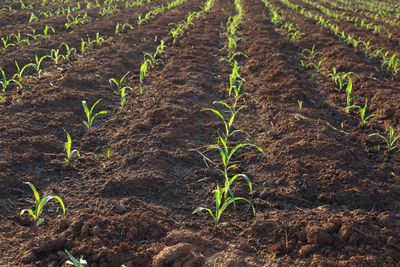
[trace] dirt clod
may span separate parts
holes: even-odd
[[[157,254],[153,260],[152,267],[165,267],[169,266],[184,267],[200,267],[204,265],[204,257],[201,255],[196,255],[193,251],[191,245],[186,243],[181,243],[170,247],[166,247],[158,254]]]

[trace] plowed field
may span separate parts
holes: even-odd
[[[89,0],[27,1],[0,2],[0,67],[6,78],[1,78],[0,127],[0,266],[67,266],[66,249],[77,259],[82,256],[90,266],[307,266],[400,266],[400,139],[394,139],[400,132],[400,65],[400,27],[399,1],[255,0],[199,0],[99,1]],[[46,204],[40,217],[45,221],[36,228],[34,218],[21,210],[35,208],[34,195],[25,181],[32,183],[41,195],[57,195],[63,200],[66,208],[65,216],[58,202],[53,199]],[[208,207],[215,212],[217,185],[228,190],[221,203],[233,196],[249,200],[237,199],[224,210],[217,225],[207,211],[193,212],[197,207]],[[226,175],[245,174],[251,182],[252,192],[242,175],[227,187],[221,155],[225,139],[228,151],[242,145],[232,156]],[[90,129],[82,123],[87,120],[82,103],[85,99],[89,107],[99,100],[93,112],[108,111],[95,117]],[[227,105],[238,112],[228,129],[212,109],[218,110],[228,125]],[[66,162],[67,131],[70,135],[72,148],[79,150]],[[120,80],[124,74],[125,96],[110,79]],[[367,101],[366,117],[373,114],[362,126],[360,113]],[[162,43],[165,48],[152,59],[147,53],[153,55]],[[231,92],[233,68],[239,70]],[[30,63],[19,77],[16,62],[20,68]],[[237,39],[234,46],[227,43],[232,36]],[[68,57],[65,44],[74,49]],[[148,68],[144,75],[142,69],[147,58]],[[235,100],[235,92],[239,87],[241,96]],[[178,36],[173,36],[172,29],[179,29]],[[46,55],[40,65],[35,61]],[[235,26],[236,34],[228,33]],[[188,24],[190,14],[196,14]],[[58,48],[61,57],[54,56]],[[394,134],[390,142],[390,128]]]

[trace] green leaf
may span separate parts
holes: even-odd
[[[225,106],[232,114],[232,110],[230,106],[226,103],[222,101],[214,101],[213,104],[219,104]]]
[[[38,208],[37,206],[37,210],[36,212],[38,217],[40,216],[44,208],[44,207],[47,203],[47,202],[53,198],[52,196],[46,196],[44,197],[43,197],[39,203]]]
[[[250,194],[252,194],[252,186],[251,181],[247,175],[243,174],[236,174],[238,175],[234,175],[230,180],[230,184],[232,184],[236,179],[241,177],[245,179],[248,185],[250,190]]]
[[[89,113],[92,114],[94,107],[103,99],[99,99],[99,100],[95,102],[91,108]]]
[[[202,111],[210,111],[217,115],[225,124],[225,120],[222,114],[218,111],[214,109],[206,108],[201,110]]]
[[[37,226],[41,225],[44,221],[44,219],[40,218],[42,219],[37,220],[36,225]]]
[[[89,124],[92,124],[93,120],[99,115],[103,114],[107,114],[109,112],[105,111],[101,111],[97,113],[92,117],[90,122],[92,122]]]
[[[70,252],[65,249],[64,250],[65,252],[68,256],[74,265],[79,267],[80,266],[81,266],[79,262],[70,254]]]
[[[64,215],[66,211],[65,206],[61,198],[57,196],[53,196],[53,198],[57,200],[60,204],[63,210]]]
[[[210,210],[212,209],[201,207],[196,208],[192,213],[193,214],[195,214],[196,213],[204,210],[209,212],[209,213],[212,217],[214,220],[215,221],[216,219],[212,211]]]
[[[33,191],[36,203],[38,204],[40,201],[40,196],[33,184],[29,182],[25,182],[25,184],[28,184],[32,191]]]

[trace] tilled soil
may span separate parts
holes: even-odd
[[[104,44],[91,46],[88,50],[56,65],[48,61],[40,78],[32,71],[23,81],[24,88],[11,87],[2,95],[6,98],[1,104],[0,161],[0,266],[64,266],[67,259],[64,248],[77,257],[83,256],[90,266],[281,266],[397,266],[400,261],[400,175],[398,150],[385,152],[386,146],[379,138],[369,135],[392,126],[399,132],[399,80],[381,69],[378,61],[366,59],[363,54],[335,38],[333,34],[275,0],[270,3],[282,9],[287,19],[306,35],[292,43],[280,27],[272,24],[268,10],[260,0],[241,0],[246,15],[239,29],[241,38],[237,49],[249,57],[237,56],[246,94],[240,103],[248,106],[237,115],[234,126],[249,133],[234,137],[233,143],[248,142],[263,148],[265,154],[243,147],[234,158],[238,173],[246,173],[252,181],[254,193],[249,197],[246,182],[238,181],[234,186],[234,193],[252,200],[256,214],[243,201],[225,211],[221,219],[227,226],[216,226],[207,213],[191,214],[197,206],[215,206],[213,188],[223,182],[216,163],[219,153],[207,147],[215,142],[223,126],[215,115],[201,109],[214,107],[213,100],[230,101],[227,90],[232,66],[223,60],[226,40],[223,36],[229,16],[236,15],[233,1],[216,0],[213,8],[173,42],[169,32],[173,24],[185,18],[189,12],[198,11],[205,1],[191,0],[153,18],[147,24],[137,25],[136,18],[166,1],[157,1],[125,10],[122,3],[120,13],[78,26],[71,30],[63,30],[64,16],[37,21],[35,27],[42,28],[53,23],[57,33],[49,38],[1,51],[0,63],[8,76],[16,72],[14,60],[25,64],[34,60],[36,54],[44,55],[64,42],[78,49],[82,38],[94,38],[97,32],[107,40]],[[369,112],[378,114],[363,129],[355,110],[345,112],[345,95],[335,90],[331,78],[312,69],[304,69],[300,63],[302,50],[314,46],[320,53],[315,60],[326,58],[324,67],[354,73],[354,92],[360,105],[368,98]],[[44,223],[36,228],[27,214],[20,216],[21,209],[35,207],[27,181],[33,183],[41,194],[60,195],[68,209],[64,217],[56,201],[47,203],[43,213]],[[161,39],[166,42],[166,50],[143,84],[143,94],[139,94],[139,68],[143,61],[143,52],[154,52]],[[121,77],[129,71],[127,84],[133,87],[123,108],[119,106],[120,99],[108,79]],[[99,115],[90,131],[83,125],[84,115],[81,101],[86,100],[90,106],[100,99],[95,111],[108,110],[108,115]],[[69,166],[64,161],[65,130],[71,135],[73,148],[80,150],[81,157],[74,156]],[[116,22],[134,24],[134,29],[118,35],[114,34]],[[390,49],[387,42],[374,36],[373,40]],[[343,28],[351,32],[353,27],[343,23]],[[25,29],[18,21],[16,31]],[[11,27],[5,26],[5,33],[13,32]],[[371,32],[365,31],[362,36],[367,38]],[[298,100],[304,102],[300,110]],[[301,1],[292,1],[306,7]]]

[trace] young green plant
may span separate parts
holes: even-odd
[[[6,75],[3,69],[1,68],[0,67],[0,71],[2,75],[2,80],[0,80],[0,83],[2,87],[2,92],[4,93],[9,85],[12,83],[14,83],[22,88],[22,87],[21,83],[17,80],[13,78],[9,79],[7,79]]]
[[[21,68],[20,69],[19,65],[15,59],[15,64],[17,69],[17,73],[13,75],[14,80],[16,77],[21,85],[22,81],[23,72],[29,67],[33,67],[33,64],[31,63],[27,64]]]
[[[42,199],[33,184],[29,182],[25,182],[25,184],[29,185],[29,186],[33,192],[35,200],[35,210],[27,209],[23,209],[20,214],[21,215],[27,212],[32,216],[35,222],[36,227],[43,223],[44,219],[43,218],[39,218],[41,215],[45,206],[49,200],[53,199],[57,200],[60,204],[62,208],[64,215],[65,213],[65,206],[61,198],[57,196],[44,196]]]
[[[346,105],[345,109],[350,110],[348,109],[352,106],[351,102],[357,97],[353,96],[352,95],[353,83],[351,78],[349,76],[348,81],[346,88]]]
[[[143,92],[142,83],[144,82],[144,78],[148,76],[148,74],[147,72],[150,66],[152,67],[152,63],[150,59],[147,58],[146,60],[146,57],[140,68],[140,75],[139,80],[140,94],[144,93]]]
[[[346,109],[354,108],[358,108],[360,115],[360,120],[361,118],[360,125],[362,127],[364,127],[369,119],[375,116],[376,116],[376,114],[372,114],[366,117],[367,105],[368,100],[366,99],[364,107],[359,106],[355,105],[351,105],[350,107],[346,107]]]
[[[225,192],[225,197],[226,199],[228,192],[232,198],[234,196],[230,188],[233,183],[236,179],[241,178],[245,179],[249,187],[250,193],[252,195],[252,185],[250,180],[247,175],[243,174],[237,174],[230,177],[228,171],[237,167],[237,165],[230,163],[233,156],[237,150],[243,147],[252,147],[256,148],[259,152],[264,153],[262,149],[257,146],[250,143],[241,143],[230,149],[227,144],[225,139],[223,137],[219,136],[218,144],[209,146],[218,150],[220,154],[223,166],[223,169],[217,169],[224,177],[225,181],[225,188],[227,189]]]
[[[378,133],[374,133],[369,135],[372,136],[377,136],[383,139],[385,142],[387,146],[387,151],[390,151],[396,148],[397,147],[393,144],[400,138],[400,134],[395,135],[393,127],[390,127],[385,130],[385,133],[387,133],[387,137]]]
[[[82,102],[82,103],[86,117],[87,117],[87,121],[83,121],[83,123],[89,130],[94,120],[97,116],[102,114],[106,114],[109,112],[105,111],[101,111],[95,114],[93,114],[93,110],[96,105],[102,100],[100,99],[89,109],[85,100],[83,101]]]
[[[110,78],[109,81],[111,87],[113,84],[117,87],[117,91],[114,91],[114,93],[119,94],[122,89],[123,87],[124,89],[123,83],[126,77],[129,75],[130,71],[128,71],[118,82],[118,80],[114,78]],[[125,88],[132,90],[132,88],[128,86],[125,86]]]
[[[70,162],[73,155],[76,153],[79,158],[80,156],[80,155],[79,151],[75,149],[73,150],[71,150],[72,146],[72,141],[69,133],[64,129],[64,130],[67,135],[67,142],[65,142],[65,149],[67,156],[68,157],[64,158],[64,159],[68,166]]]
[[[233,130],[233,123],[238,112],[242,109],[247,108],[245,107],[247,106],[243,105],[238,108],[234,107],[235,108],[231,108],[227,103],[220,101],[214,101],[213,104],[218,104],[224,106],[227,110],[230,116],[229,119],[224,117],[222,113],[215,109],[209,108],[202,109],[202,111],[210,111],[217,115],[222,121],[224,125],[225,129],[224,137],[225,143],[231,135],[241,132],[247,134],[245,131],[241,130]]]
[[[67,60],[69,60],[71,56],[76,54],[76,49],[73,47],[70,48],[66,43],[62,43],[60,47],[64,46],[66,51],[66,53],[64,57]]]
[[[56,65],[58,65],[60,59],[65,59],[65,57],[64,56],[60,54],[60,49],[52,49],[49,57],[53,60]]]
[[[49,57],[49,55],[45,55],[40,58],[36,55],[35,58],[35,63],[32,63],[32,65],[37,72],[40,78],[41,72],[42,72],[41,65],[43,61],[44,60]]]
[[[65,253],[66,253],[70,260],[66,261],[66,264],[70,265],[74,265],[76,267],[89,267],[86,260],[83,259],[83,255],[79,260],[79,261],[74,257],[71,254],[68,250],[64,249]]]
[[[206,211],[210,214],[216,225],[218,225],[220,220],[223,213],[229,205],[234,203],[237,201],[242,200],[248,202],[252,209],[253,213],[255,213],[255,209],[254,207],[249,200],[241,197],[233,197],[229,196],[226,198],[224,198],[224,195],[226,195],[228,189],[224,187],[221,188],[217,185],[216,189],[212,190],[215,195],[216,208],[214,213],[210,208],[200,207],[196,208],[193,212],[193,214],[194,214],[201,211]],[[223,223],[222,226],[226,226],[226,223]]]

